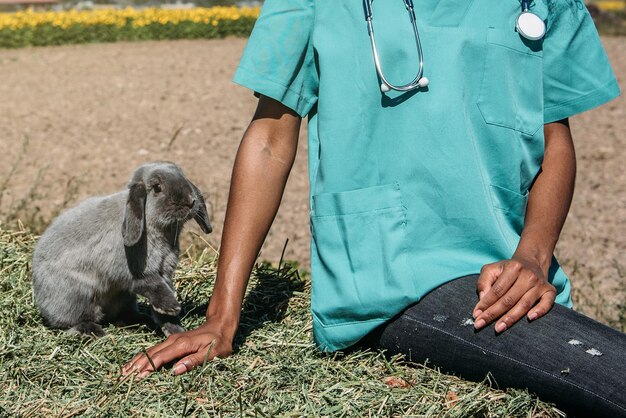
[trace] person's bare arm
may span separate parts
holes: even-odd
[[[220,249],[215,288],[207,310],[205,323],[196,329],[170,336],[163,342],[138,355],[123,367],[123,374],[136,373],[142,378],[167,363],[177,360],[172,370],[176,374],[184,373],[212,358],[229,356],[232,352],[233,341],[239,322],[244,293],[257,255],[277,212],[288,177],[295,158],[301,119],[297,114],[277,101],[261,96],[255,115],[242,140],[235,160]]]
[[[576,166],[574,147],[568,122],[564,120],[544,125],[545,153],[542,168],[530,191],[524,227],[519,245],[511,259],[489,264],[483,267],[478,282],[479,301],[474,310],[475,327],[479,329],[497,320],[495,328],[497,332],[503,332],[526,315],[530,321],[547,314],[555,302],[556,290],[548,281],[548,272],[554,250],[569,209],[573,195]]]

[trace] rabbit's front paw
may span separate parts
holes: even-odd
[[[85,337],[95,337],[97,338],[102,337],[106,334],[101,325],[94,322],[87,321],[78,324],[66,330],[66,333],[73,335],[77,335]]]
[[[177,300],[174,291],[167,285],[165,280],[156,281],[152,278],[147,278],[135,284],[134,292],[147,297],[154,311],[160,314],[170,316],[176,316],[181,311],[181,307]]]
[[[163,333],[166,337],[172,335],[172,334],[181,333],[185,331],[183,327],[177,324],[171,323],[168,322],[161,325],[161,329]]]
[[[162,315],[175,316],[179,314],[181,310],[180,304],[175,300],[163,300],[165,301],[153,302],[152,307],[154,311]]]

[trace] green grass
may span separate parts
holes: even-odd
[[[101,25],[87,26],[76,24],[66,29],[62,29],[49,24],[15,30],[9,29],[0,29],[0,47],[7,48],[15,48],[31,46],[47,46],[73,44],[152,40],[197,39],[217,39],[229,36],[248,37],[256,20],[252,18],[243,18],[237,21],[222,20],[216,27],[208,24],[189,22],[183,22],[176,24],[151,24],[144,27],[136,28],[130,24],[120,27],[113,25]]]
[[[470,383],[421,365],[404,364],[399,357],[387,359],[379,352],[362,351],[332,355],[320,353],[312,346],[308,277],[298,272],[295,265],[287,263],[274,267],[264,263],[256,265],[245,302],[234,356],[226,359],[218,359],[186,375],[174,377],[165,369],[141,381],[119,376],[122,365],[138,352],[160,341],[162,337],[142,328],[108,328],[106,337],[98,339],[81,339],[43,326],[33,302],[30,281],[30,258],[36,237],[25,231],[8,231],[0,226],[0,416],[98,416],[115,417],[138,416],[334,416],[553,417],[560,416],[557,410],[521,390],[497,391],[479,383]],[[205,306],[210,297],[215,277],[215,251],[208,249],[196,254],[189,252],[183,255],[176,280],[179,298],[187,310],[182,324],[189,328],[202,323]],[[394,387],[388,380],[394,376],[400,387]]]

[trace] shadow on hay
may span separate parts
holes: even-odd
[[[300,276],[295,263],[285,263],[281,262],[278,267],[274,267],[267,262],[262,263],[255,268],[253,275],[253,286],[248,292],[244,300],[239,328],[234,343],[235,350],[244,343],[249,335],[256,330],[271,322],[276,323],[280,322],[285,318],[290,300],[295,292],[304,292],[305,282]],[[182,316],[205,316],[208,303],[197,305],[190,301],[182,304]]]

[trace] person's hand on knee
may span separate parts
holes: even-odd
[[[480,329],[491,323],[496,321],[495,330],[499,333],[503,332],[525,316],[532,321],[546,314],[554,304],[556,293],[555,287],[547,281],[547,276],[537,264],[525,259],[515,257],[511,259],[485,265],[481,270],[477,285],[477,290],[479,294],[479,301],[473,312],[475,320],[475,328]]]

